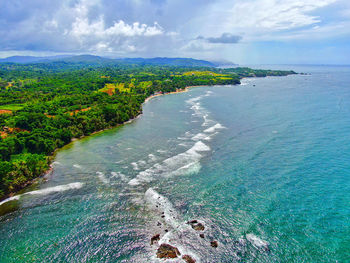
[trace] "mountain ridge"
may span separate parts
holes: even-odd
[[[105,64],[125,64],[148,65],[158,65],[181,66],[188,66],[195,67],[199,66],[208,67],[214,67],[221,66],[223,63],[190,58],[170,57],[165,57],[143,58],[142,57],[136,58],[111,58],[87,54],[81,55],[75,55],[49,56],[45,57],[25,56],[11,56],[6,58],[0,59],[0,63],[17,63],[21,64],[44,63],[60,62],[75,63]]]

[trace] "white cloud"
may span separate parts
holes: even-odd
[[[152,25],[136,22],[129,24],[122,20],[115,22],[110,26],[106,25],[103,14],[94,20],[89,20],[88,15],[90,10],[94,8],[91,2],[87,2],[86,0],[83,0],[73,8],[73,12],[75,15],[75,20],[72,24],[72,28],[65,31],[65,35],[77,40],[80,45],[80,48],[92,51],[96,50],[99,52],[107,51],[105,52],[121,51],[122,48],[126,52],[133,52],[137,49],[131,40],[139,41],[139,38],[147,38],[165,34],[163,28],[156,22]],[[96,4],[98,0],[93,3]]]
[[[255,0],[249,1],[238,0],[231,4],[226,1],[221,1],[212,5],[207,10],[207,14],[203,16],[202,24],[203,23],[202,29],[206,31],[210,31],[211,34],[215,34],[227,32],[238,35],[244,34],[246,39],[250,40],[256,37],[274,32],[280,32],[300,29],[304,27],[317,25],[322,21],[321,17],[313,14],[317,9],[328,6],[337,0]]]
[[[163,30],[159,24],[156,21],[153,26],[149,26],[145,24],[140,24],[138,21],[130,25],[126,23],[122,20],[116,22],[110,27],[106,28],[102,15],[98,20],[90,23],[86,17],[81,18],[77,17],[74,23],[73,22],[72,28],[69,34],[76,37],[88,36],[89,37],[104,38],[116,36],[132,37],[137,36],[154,36],[163,34]]]

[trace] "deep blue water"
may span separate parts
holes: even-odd
[[[0,208],[15,210],[0,217],[0,262],[154,262],[157,245],[150,246],[150,239],[154,234],[161,233],[161,241],[177,246],[182,254],[189,254],[199,262],[350,262],[350,67],[307,67],[283,66],[283,68],[312,74],[246,79],[238,86],[192,88],[190,92],[154,98],[144,105],[144,114],[132,123],[76,142],[57,153],[54,169],[47,182],[41,184],[16,200],[3,204]],[[205,224],[204,239],[185,222],[194,218]],[[212,248],[209,243],[218,240],[218,248]]]

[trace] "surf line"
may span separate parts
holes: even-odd
[[[83,183],[79,182],[75,182],[69,184],[56,186],[38,190],[33,191],[18,195],[11,197],[8,198],[0,202],[0,206],[10,201],[19,200],[22,196],[29,195],[44,195],[53,193],[62,192],[73,189],[79,189],[83,187]]]

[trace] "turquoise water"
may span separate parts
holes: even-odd
[[[150,246],[150,238],[155,234],[161,234],[162,241],[177,246],[182,254],[189,254],[199,262],[350,262],[350,256],[350,135],[350,67],[298,67],[286,66],[286,68],[311,74],[243,80],[243,84],[238,86],[192,88],[190,92],[154,98],[144,105],[144,114],[132,123],[76,142],[57,153],[53,171],[44,182],[12,201],[1,205],[0,212],[13,211],[0,216],[0,262],[158,262],[155,258],[156,245]],[[185,222],[194,218],[205,224],[204,239]],[[218,248],[210,247],[211,240],[218,240]]]

